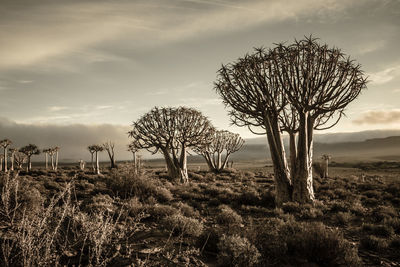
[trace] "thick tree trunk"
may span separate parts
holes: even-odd
[[[54,159],[54,154],[51,154],[51,160],[52,170],[55,170]]]
[[[28,172],[30,172],[32,167],[31,164],[31,156],[28,156],[27,169]]]
[[[4,147],[4,151],[3,149],[4,153],[4,169],[3,167],[4,172],[7,172],[7,167],[8,169],[7,162],[7,147]]]
[[[95,169],[96,174],[101,174],[100,171],[99,164],[99,160],[98,153],[96,150],[95,154],[96,152],[95,158],[96,156],[96,171]]]
[[[180,179],[181,183],[187,183],[189,182],[187,166],[187,155],[186,148],[184,145],[181,150],[180,160],[179,163],[180,175]]]
[[[0,171],[3,171],[3,157],[1,157],[0,160]]]
[[[211,157],[209,153],[207,151],[203,156],[205,159],[210,171],[213,172],[215,172],[215,168],[211,159]]]
[[[290,142],[290,175],[292,182],[296,172],[296,166],[297,154],[296,137],[296,133],[291,132],[290,134],[289,132]]]
[[[45,167],[47,171],[48,168],[48,153],[45,153]]]
[[[11,162],[11,165],[10,170],[13,171],[14,169],[14,156],[15,152],[14,151],[11,155],[11,160],[10,158]]]
[[[136,174],[138,174],[137,161],[137,159],[136,152],[132,152],[133,154],[133,158],[134,172]]]
[[[284,203],[292,200],[292,189],[289,170],[285,154],[285,152],[277,118],[272,116],[266,116],[265,122],[267,137],[274,169],[274,176],[276,196],[275,199],[276,205],[279,207]]]
[[[225,169],[227,165],[227,164],[230,154],[227,153],[222,165],[221,170],[221,171]]]
[[[56,169],[57,171],[58,166],[59,154],[57,150],[56,155],[55,171]]]
[[[94,159],[94,153],[91,153],[91,161],[92,171],[95,172]]]
[[[310,119],[308,111],[304,113],[300,114],[299,136],[298,139],[298,157],[296,169],[296,174],[293,180],[293,200],[300,203],[304,203],[313,202],[315,198],[313,188],[312,166],[313,144],[312,137],[313,121]]]

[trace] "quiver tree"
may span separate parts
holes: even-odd
[[[115,160],[115,153],[114,151],[115,143],[108,141],[102,145],[104,149],[107,153],[109,157],[110,161],[110,168],[114,168],[116,167]]]
[[[42,152],[43,153],[45,154],[45,167],[47,171],[48,168],[48,158],[49,154],[51,151],[51,149],[49,148],[45,149],[43,149]],[[52,164],[53,168],[54,170],[54,164]]]
[[[321,130],[333,127],[340,119],[346,106],[358,96],[367,83],[358,64],[348,58],[337,48],[330,48],[326,45],[320,45],[317,40],[310,37],[290,45],[278,44],[273,50],[257,49],[255,53],[239,59],[234,63],[222,66],[218,73],[218,79],[215,85],[215,89],[221,96],[226,106],[231,108],[230,113],[233,123],[239,126],[247,126],[253,133],[255,127],[261,127],[267,135],[268,142],[274,167],[277,206],[291,199],[300,203],[314,201],[312,173],[313,133],[315,129]],[[282,131],[287,131],[291,137],[291,160],[292,170],[290,174],[281,137]],[[296,132],[298,136],[296,141]]]
[[[27,171],[31,171],[32,166],[31,161],[31,157],[34,155],[39,155],[40,153],[40,151],[37,146],[33,144],[29,144],[29,145],[23,147],[19,149],[19,151],[26,155],[27,161]]]
[[[92,145],[88,147],[89,151],[92,153],[91,151],[94,151],[95,155],[96,164],[95,167],[94,172],[97,174],[101,174],[100,172],[99,161],[99,157],[98,153],[103,151],[104,149],[102,145]],[[92,158],[92,166],[93,164],[93,156]]]
[[[10,161],[11,164],[10,169],[12,171],[14,170],[15,154],[18,150],[19,149],[14,148],[10,148],[8,149]]]
[[[87,148],[91,155],[91,161],[92,171],[95,172],[94,159],[94,153],[96,152],[94,148],[95,145],[91,145],[87,147]]]
[[[321,156],[321,158],[323,162],[323,173],[322,178],[327,178],[329,174],[328,173],[329,161],[331,158],[331,156],[329,155],[325,154]]]
[[[17,170],[21,170],[24,163],[26,163],[27,157],[25,154],[17,150],[14,154],[15,165],[16,165]]]
[[[214,129],[209,120],[198,111],[194,109],[185,107],[171,108],[161,108],[155,107],[149,112],[142,116],[140,119],[133,123],[133,130],[129,132],[129,136],[136,140],[139,149],[146,149],[153,153],[161,152],[165,158],[169,176],[174,179],[180,179],[181,182],[188,182],[187,163],[187,151],[196,147],[201,147],[210,142]]]
[[[54,165],[53,170],[57,170],[58,166],[59,157],[59,153],[60,147],[56,146],[52,148],[52,150],[55,155],[55,167]]]
[[[128,148],[127,150],[132,153],[133,158],[133,162],[134,168],[135,173],[137,173],[138,167],[138,158],[137,153],[139,150],[139,145],[136,141],[132,141],[128,146]]]
[[[215,131],[210,143],[203,147],[196,148],[195,151],[204,157],[208,165],[210,170],[217,173],[222,171],[226,166],[230,155],[235,152],[239,150],[243,145],[244,141],[239,134],[235,134],[228,131],[222,130],[224,131]]]
[[[12,143],[12,141],[8,139],[2,139],[4,140],[0,140],[0,145],[3,149],[4,160],[2,164],[3,166],[3,171],[6,172],[8,171],[7,159],[8,157],[7,149]]]

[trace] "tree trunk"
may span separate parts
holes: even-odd
[[[51,154],[51,160],[52,170],[55,170],[54,159],[54,154]]]
[[[14,171],[14,156],[15,152],[14,151],[11,155],[11,159],[10,159],[11,161],[11,165],[10,170],[13,171]]]
[[[181,183],[187,183],[189,182],[187,166],[187,154],[185,145],[183,145],[181,151],[180,159],[179,163],[180,179]]]
[[[3,171],[3,157],[1,157],[0,160],[0,171]]]
[[[94,159],[93,160],[94,156],[94,153],[91,153],[91,159],[92,171],[95,172]]]
[[[32,167],[31,164],[31,156],[28,156],[27,171],[30,172]]]
[[[48,153],[45,153],[45,167],[47,171],[48,168]]]
[[[296,133],[291,132],[289,133],[290,141],[290,177],[292,181],[296,173],[296,168],[297,154],[296,137]]]
[[[230,156],[231,155],[227,153],[222,165],[221,170],[221,171],[225,169],[227,165],[228,160]]]
[[[57,150],[56,155],[55,171],[56,169],[57,171],[58,165],[59,153]]]
[[[205,154],[203,156],[205,159],[210,171],[213,172],[215,172],[215,167],[211,158],[211,155],[207,152],[205,152]]]
[[[134,165],[133,163],[134,167],[134,173],[137,174],[138,174],[137,161],[137,159],[136,152],[133,152],[133,161]]]
[[[293,200],[300,203],[304,203],[313,202],[315,198],[313,188],[312,166],[313,140],[312,142],[313,134],[312,130],[313,128],[313,121],[310,119],[308,111],[304,113],[300,114],[299,136],[298,139],[298,158],[296,168],[296,174],[293,180]]]
[[[95,154],[96,153],[95,157],[96,155],[96,171],[95,169],[96,174],[101,174],[100,171],[99,164],[99,160],[98,153],[96,150]]]
[[[7,163],[7,147],[4,147],[4,151],[3,149],[4,153],[4,169],[3,167],[4,172],[7,172],[7,166],[8,168]]]
[[[328,170],[329,160],[330,159],[326,158],[324,164],[324,173],[323,178],[327,178],[328,176]]]
[[[275,198],[276,205],[279,207],[284,203],[292,200],[292,189],[289,170],[286,158],[282,139],[280,131],[277,116],[270,115],[265,117],[265,122],[267,137],[274,169],[274,178],[276,195]]]

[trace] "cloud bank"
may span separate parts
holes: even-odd
[[[383,110],[379,111],[368,111],[364,113],[361,117],[355,120],[353,120],[354,123],[359,125],[366,124],[389,124],[400,123],[400,110],[390,110],[388,111]]]

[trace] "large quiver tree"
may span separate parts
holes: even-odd
[[[3,163],[3,168],[4,172],[7,172],[8,170],[7,158],[8,158],[7,148],[12,144],[12,141],[8,139],[3,139],[5,140],[0,140],[0,145],[3,149],[4,160]]]
[[[129,132],[129,136],[135,140],[138,148],[146,149],[153,153],[161,152],[165,158],[169,176],[174,179],[178,179],[182,182],[188,182],[187,163],[187,151],[196,147],[204,146],[209,142],[214,130],[209,120],[198,111],[194,109],[185,107],[171,108],[164,108],[154,107],[151,111],[142,116],[140,119],[133,123],[133,129]]]
[[[210,170],[217,173],[221,172],[225,168],[231,154],[239,150],[243,145],[244,141],[239,134],[235,134],[231,132],[224,130],[219,131],[215,131],[210,143],[206,146],[195,149],[196,152],[204,157],[208,165]]]
[[[309,202],[314,200],[312,172],[313,130],[330,128],[338,122],[346,106],[357,97],[366,84],[366,80],[363,76],[360,66],[348,58],[337,48],[329,48],[325,45],[320,45],[314,38],[307,38],[290,45],[279,44],[271,50],[257,49],[254,54],[245,56],[234,63],[223,66],[218,73],[218,79],[215,85],[216,91],[221,95],[226,106],[231,108],[230,113],[233,123],[239,126],[247,126],[254,133],[254,127],[262,127],[267,136],[274,168],[277,204],[292,200],[300,202]],[[291,137],[291,163],[292,171],[290,176],[281,136],[282,131],[287,131]],[[298,132],[297,143],[295,137]],[[326,124],[331,121],[330,125]]]
[[[40,154],[40,150],[39,149],[36,145],[32,144],[30,144],[28,145],[23,147],[19,149],[19,151],[26,155],[27,161],[27,171],[31,171],[32,167],[31,158],[33,155],[38,155]]]

